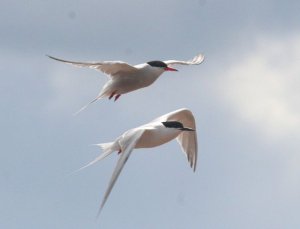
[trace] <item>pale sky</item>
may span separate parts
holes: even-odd
[[[0,4],[0,59],[1,83],[0,98],[2,110],[0,114],[0,135],[2,140],[0,158],[0,228],[15,229],[91,228],[196,229],[271,229],[300,228],[300,89],[300,24],[300,1],[222,1],[218,0],[164,1],[122,0],[62,1],[10,1],[2,0]],[[161,115],[182,107],[192,109],[197,121],[199,149],[198,168],[194,174],[175,140],[158,148],[134,150],[120,176],[98,220],[96,214],[117,160],[116,154],[74,175],[70,174],[100,154],[100,150],[91,144],[112,141],[126,130],[148,122]],[[46,54],[72,60],[121,60],[135,65],[152,60],[182,59],[187,60],[201,52],[206,56],[205,62],[198,66],[180,66],[178,72],[165,73],[150,87],[124,95],[115,103],[105,99],[93,104],[77,116],[71,114],[96,96],[107,79],[105,75],[90,69],[80,69],[50,60]]]

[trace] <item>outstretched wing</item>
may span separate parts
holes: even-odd
[[[125,132],[119,141],[119,143],[121,146],[122,151],[119,158],[116,166],[111,177],[108,187],[104,195],[98,214],[99,215],[105,204],[114,185],[117,179],[123,168],[135,146],[140,138],[144,132],[144,129],[140,129],[136,128]]]
[[[112,77],[134,73],[134,72],[138,70],[133,66],[132,66],[127,63],[120,61],[113,61],[93,62],[78,62],[65,60],[61,59],[51,56],[48,55],[48,57],[57,61],[63,62],[69,64],[79,67],[86,67],[94,69],[102,72],[106,74],[111,77]]]
[[[185,65],[196,65],[201,64],[204,60],[204,55],[200,54],[199,54],[192,59],[187,61],[173,60],[167,60],[163,62],[167,64],[168,65],[174,65],[178,64]]]
[[[184,131],[176,138],[186,156],[190,165],[193,169],[195,172],[197,161],[197,155],[198,147],[197,140],[196,125],[194,117],[191,111],[185,108],[182,108],[159,117],[157,119],[153,120],[153,122],[174,121],[178,121],[182,123],[184,127],[188,127],[193,129],[196,131]]]

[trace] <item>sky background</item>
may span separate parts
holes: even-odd
[[[35,0],[21,1],[1,0],[0,5],[0,65],[1,81],[0,99],[1,103],[0,124],[1,147],[0,158],[0,227],[8,229],[99,228],[110,228],[235,229],[263,229],[300,228],[300,89],[300,2],[295,0],[281,1],[237,1],[205,0],[173,1],[169,0],[151,1],[136,0],[48,1]],[[74,175],[68,175],[95,158],[101,151],[91,144],[111,141],[128,129],[141,125],[161,115],[183,107],[191,109],[196,117],[199,147],[198,169],[194,174],[175,140],[158,148],[134,150],[121,174],[98,220],[96,215],[117,159],[116,153],[97,164]],[[93,104],[77,116],[71,114],[96,96],[107,79],[103,74],[89,69],[80,69],[50,60],[46,54],[72,60],[122,60],[132,64],[137,64],[158,59],[162,60],[175,59],[187,60],[201,52],[206,56],[205,62],[198,66],[179,66],[179,72],[165,73],[150,87],[123,96],[115,103],[105,99]]]

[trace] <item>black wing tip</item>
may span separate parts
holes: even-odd
[[[46,54],[45,53],[46,56],[52,59],[57,60],[58,60],[58,59],[50,55]]]
[[[197,163],[197,158],[194,158],[192,159],[188,157],[188,160],[189,164],[195,174],[196,171]]]
[[[62,62],[67,62],[67,61],[54,57],[50,55],[47,54],[45,55],[51,59]]]

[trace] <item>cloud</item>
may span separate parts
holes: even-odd
[[[300,52],[300,35],[293,35],[295,36],[278,39],[274,39],[269,37],[263,37],[257,40],[255,47],[249,54],[234,63],[225,71],[224,76],[218,83],[218,88],[221,94],[220,97],[230,108],[237,118],[253,126],[260,132],[269,137],[275,137],[286,136],[292,133],[299,132],[300,122],[300,108],[299,103],[300,93],[298,89],[300,72],[299,68]]]

